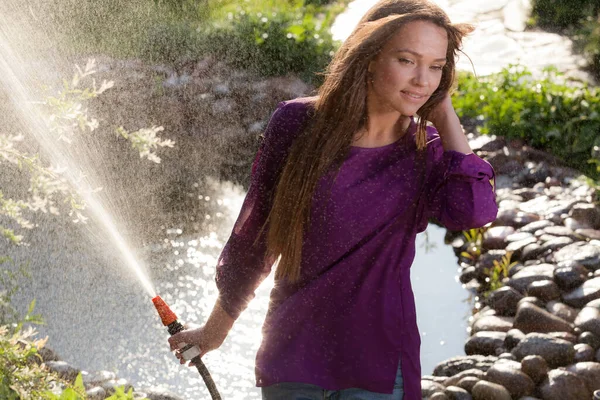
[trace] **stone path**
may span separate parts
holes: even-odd
[[[592,82],[590,75],[580,69],[586,64],[582,57],[572,52],[572,40],[557,34],[540,31],[525,31],[531,8],[530,0],[435,0],[448,14],[453,22],[467,22],[475,25],[476,29],[464,42],[464,51],[473,61],[475,72],[481,76],[495,73],[512,63],[519,63],[525,65],[535,72],[539,72],[544,67],[552,65],[568,75]],[[360,18],[378,0],[356,0],[349,4],[345,12],[338,17],[332,29],[335,39],[344,40],[350,33]],[[468,57],[461,56],[457,65],[460,70],[474,71]]]

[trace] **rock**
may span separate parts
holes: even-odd
[[[581,221],[578,221],[573,218],[569,217],[566,217],[563,222],[564,226],[565,226],[574,231],[576,231],[582,229],[592,229],[594,228],[590,225]]]
[[[546,304],[546,310],[552,314],[570,323],[573,323],[579,311],[578,310],[568,306],[563,303],[556,301],[551,301]]]
[[[469,392],[471,392],[473,387],[476,383],[480,381],[480,379],[470,376],[466,376],[468,377],[464,377],[455,385],[462,388],[468,391]]]
[[[523,358],[521,362],[521,369],[524,373],[528,375],[536,385],[543,381],[547,377],[548,367],[546,361],[541,356],[535,355],[530,355]]]
[[[486,303],[497,312],[498,315],[503,316],[511,316],[515,315],[518,303],[523,297],[523,295],[513,288],[508,286],[504,286],[492,292],[487,298]]]
[[[124,387],[126,393],[128,390],[133,388],[131,384],[125,379],[121,378],[122,379],[114,379],[102,382],[99,386],[100,386],[105,390],[107,394],[111,395],[115,392],[117,387]]]
[[[545,307],[545,303],[538,298],[536,297],[531,296],[527,296],[522,298],[519,302],[517,306],[517,310],[523,303],[529,303],[541,308]]]
[[[572,239],[572,241],[580,240],[579,236],[572,230],[564,226],[554,225],[556,226],[550,226],[543,228],[543,232],[550,235],[558,237],[566,237]]]
[[[472,368],[462,371],[457,374],[446,379],[442,384],[447,387],[457,385],[463,378],[468,377],[476,378],[479,380],[484,378],[485,373],[479,369]]]
[[[429,400],[451,400],[451,398],[443,392],[434,392],[429,398]]]
[[[513,242],[509,242],[505,249],[508,252],[512,252],[512,259],[520,259],[523,251],[526,246],[537,243],[537,238],[532,236],[525,239]]]
[[[582,331],[586,331],[590,332],[599,337],[600,337],[600,300],[595,300],[590,302],[580,311],[575,320],[575,326]]]
[[[533,232],[529,233],[530,232],[517,232],[508,236],[507,235],[506,242],[508,243],[512,243],[517,242],[528,239],[535,239]],[[533,241],[530,241],[530,242],[526,244],[533,243]],[[538,221],[541,222],[543,221]]]
[[[582,343],[590,345],[594,350],[597,350],[600,346],[600,337],[596,335],[591,332],[586,331],[586,332],[581,333],[578,338],[578,343]]]
[[[491,224],[494,226],[511,226],[515,228],[519,228],[528,224],[535,221],[538,221],[542,218],[536,214],[517,211],[513,209],[508,210],[501,210],[498,212],[496,220]]]
[[[533,381],[528,375],[521,371],[521,363],[515,361],[503,360],[495,363],[486,373],[486,380],[502,385],[507,389],[514,398],[518,398],[532,393],[535,387],[535,383]]]
[[[516,314],[513,327],[520,330],[524,333],[537,332],[553,332],[557,331],[572,332],[573,329],[569,323],[551,314],[545,310],[530,303],[521,303]]]
[[[574,360],[575,352],[573,344],[567,341],[551,337],[551,336],[539,333],[528,333],[511,352],[520,360],[530,355],[538,355],[544,358],[547,363],[550,367],[557,367],[571,364]]]
[[[171,392],[162,388],[155,387],[144,390],[148,399],[149,400],[182,400],[184,399]]]
[[[506,239],[507,237],[515,232],[515,228],[508,226],[497,226],[489,228],[485,233],[482,244],[484,248],[491,249],[503,249],[507,246]]]
[[[465,353],[468,355],[495,355],[497,349],[502,347],[507,333],[501,332],[483,332],[478,332],[470,337],[465,344]]]
[[[69,382],[73,382],[77,376],[80,372],[80,370],[73,367],[64,361],[50,361],[45,363],[49,370],[58,374],[60,377]]]
[[[37,350],[38,353],[41,357],[43,362],[53,361],[57,361],[61,360],[57,353],[50,348],[46,346],[42,347]]]
[[[590,393],[592,393],[597,390],[600,390],[600,363],[594,362],[581,362],[567,367],[566,370],[575,374],[584,381],[586,387]]]
[[[595,359],[595,361],[600,363],[600,350],[599,348],[596,352]]]
[[[521,293],[525,293],[526,289],[533,281],[548,279],[552,279],[553,275],[554,267],[552,264],[540,264],[526,267],[517,273],[509,280],[508,285],[512,287]]]
[[[593,240],[600,240],[600,230],[594,229],[587,229],[583,228],[585,229],[578,229],[574,232],[578,235],[586,239]]]
[[[546,241],[540,246],[540,254],[546,253],[544,252],[548,251],[554,251],[564,247],[573,243],[575,241],[568,237],[559,237]],[[525,256],[525,251],[524,254]]]
[[[531,243],[523,248],[520,258],[521,261],[525,261],[537,259],[544,254],[547,250],[544,249],[543,246],[538,243]]]
[[[517,329],[512,329],[507,332],[504,343],[504,347],[508,349],[508,350],[512,350],[525,336],[525,334],[521,331]]]
[[[474,266],[468,266],[462,270],[459,279],[461,283],[465,284],[474,279],[478,279],[479,278],[483,279],[483,277],[479,270]]]
[[[478,381],[473,387],[472,392],[471,392],[474,400],[512,400],[511,396],[507,389],[500,385],[491,382],[483,381]]]
[[[575,353],[575,363],[583,362],[587,362],[594,361],[595,355],[594,349],[590,345],[586,344],[579,343],[574,345]]]
[[[595,245],[587,242],[577,242],[564,247],[556,252],[553,256],[555,262],[568,261],[572,261],[577,262],[582,265],[591,270],[597,270],[600,266],[600,246]]]
[[[116,379],[115,373],[108,371],[96,371],[89,373],[82,373],[82,378],[83,382],[86,387],[92,387],[97,386],[104,382]]]
[[[572,343],[573,345],[577,343],[577,337],[575,334],[567,332],[549,332],[548,335],[554,338],[555,338],[567,341]]]
[[[445,390],[445,394],[447,395],[449,399],[454,400],[472,400],[472,397],[469,392],[462,388],[455,386],[448,386]]]
[[[539,391],[543,400],[578,400],[589,399],[591,398],[591,394],[586,387],[584,381],[575,374],[571,372],[563,370],[556,369],[548,372],[548,376],[540,386]]]
[[[506,352],[501,354],[498,357],[499,360],[505,360],[516,361],[516,358],[512,353]],[[506,340],[505,341],[506,343]]]
[[[574,289],[563,296],[563,302],[570,306],[577,308],[582,308],[589,302],[596,299],[600,299],[600,278],[594,278],[585,282],[580,286],[578,288]]]
[[[559,289],[557,285],[554,281],[550,280],[540,280],[531,283],[527,289],[527,295],[536,297],[545,302],[559,299],[561,294]]]
[[[470,355],[472,356],[459,356],[451,358],[440,363],[434,368],[433,375],[436,376],[446,376],[448,377],[453,376],[463,371],[470,369],[479,369],[485,373],[498,358],[494,356]]]
[[[441,392],[445,389],[444,385],[443,385],[439,383],[428,380],[422,379],[421,382],[421,388],[422,398],[430,398],[434,393]]]
[[[87,400],[102,400],[106,398],[106,391],[101,387],[93,387],[93,388],[86,390],[86,392]]]
[[[579,286],[584,283],[587,279],[587,274],[588,272],[586,268],[579,264],[573,264],[568,266],[558,266],[554,271],[554,280],[559,287],[564,290],[570,290],[575,288]]]
[[[529,224],[519,229],[519,232],[529,233],[533,233],[539,230],[541,230],[550,226],[554,226],[554,225],[551,221],[544,219],[545,220],[536,221]]]
[[[594,204],[586,203],[578,203],[573,205],[573,206],[569,212],[569,216],[581,223],[587,224],[596,229],[600,228],[600,210]]]
[[[485,269],[494,267],[494,261],[501,262],[502,258],[506,255],[506,250],[490,250],[480,255],[476,265],[480,269]]]
[[[471,333],[474,334],[478,332],[485,331],[507,332],[512,328],[513,322],[513,318],[509,317],[486,316],[478,319],[473,323]]]

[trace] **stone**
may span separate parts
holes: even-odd
[[[536,384],[533,381],[528,375],[521,371],[521,363],[515,361],[505,360],[498,360],[486,373],[486,380],[502,385],[508,390],[513,398],[519,398],[519,397],[532,394]]]
[[[479,278],[483,279],[483,277],[479,270],[474,266],[468,266],[462,270],[459,279],[461,283],[465,284],[474,279],[478,279]]]
[[[472,355],[470,356],[460,356],[454,357],[439,363],[434,369],[433,374],[435,376],[444,376],[448,377],[453,376],[463,371],[470,369],[478,369],[484,372],[486,372],[493,363],[497,361],[497,357],[493,356]]]
[[[515,232],[515,228],[508,226],[497,226],[489,228],[485,233],[482,244],[484,248],[489,249],[503,249],[507,246],[506,239],[507,237]]]
[[[39,348],[37,351],[39,355],[40,355],[43,362],[54,361],[59,361],[60,359],[59,355],[54,351],[50,348],[46,346]]]
[[[568,237],[558,237],[544,242],[540,247],[540,255],[548,251],[555,251],[568,245],[573,244],[574,240]]]
[[[507,332],[512,328],[513,322],[513,318],[509,317],[487,316],[476,319],[471,328],[471,333],[474,334],[478,332],[485,331]]]
[[[507,235],[506,241],[507,243],[511,243],[518,242],[528,239],[535,239],[533,232],[529,233],[530,232],[517,232],[508,236]],[[526,244],[533,243],[533,241],[530,241],[530,242]],[[541,222],[543,221],[538,221]]]
[[[572,239],[573,241],[581,239],[576,235],[574,231],[564,226],[554,225],[556,226],[550,226],[543,228],[543,232],[550,235],[558,237],[566,237]]]
[[[506,352],[501,354],[498,357],[499,360],[505,360],[516,361],[516,358],[512,353]],[[505,341],[506,343],[506,338]]]
[[[570,323],[573,323],[579,311],[562,303],[558,301],[551,301],[546,304],[546,310],[552,314]]]
[[[73,367],[65,361],[50,361],[45,363],[48,369],[56,373],[60,377],[69,382],[73,382],[77,376],[80,372],[80,370]]]
[[[524,373],[528,375],[536,385],[543,381],[547,377],[548,367],[546,361],[541,356],[535,355],[531,355],[524,357],[521,361],[521,369]]]
[[[86,395],[87,400],[102,400],[106,398],[106,391],[101,387],[93,387],[93,388],[86,390]]]
[[[565,218],[563,222],[564,226],[565,226],[574,231],[576,231],[582,229],[592,229],[594,228],[590,225],[584,222],[573,219],[575,218],[568,217],[566,218]]]
[[[554,271],[554,280],[559,287],[564,290],[570,290],[575,288],[583,284],[587,279],[587,274],[588,272],[586,268],[579,264],[574,264],[567,266],[558,266]]]
[[[600,230],[594,229],[587,229],[583,228],[585,229],[578,229],[574,232],[578,235],[586,239],[593,240],[600,240]]]
[[[525,334],[521,331],[517,329],[512,329],[507,332],[506,338],[505,336],[504,346],[506,349],[511,350],[525,337]]]
[[[462,388],[455,386],[448,386],[445,390],[445,394],[447,394],[448,398],[452,400],[472,400],[472,397],[469,392]]]
[[[442,384],[447,387],[457,385],[459,381],[466,377],[471,377],[476,378],[479,380],[484,378],[485,373],[479,369],[472,368],[462,371],[457,374],[446,379]]]
[[[93,372],[82,374],[82,378],[83,382],[86,387],[92,387],[100,385],[103,382],[116,379],[115,373],[108,371],[96,371]]]
[[[543,301],[536,297],[531,296],[527,296],[522,298],[519,302],[517,306],[517,310],[523,303],[529,303],[537,306],[541,308],[545,307],[545,303]]]
[[[596,299],[600,299],[600,278],[593,278],[585,282],[577,288],[563,295],[563,302],[568,305],[577,308],[582,308],[589,302]]]
[[[493,332],[481,331],[483,332],[478,332],[470,337],[465,344],[465,353],[468,355],[496,355],[496,349],[502,347],[507,333],[501,332]]]
[[[578,203],[573,205],[568,215],[579,222],[589,225],[595,229],[600,228],[600,210],[594,204],[588,203]]]
[[[600,246],[595,245],[590,242],[576,242],[567,246],[566,246],[559,250],[553,255],[554,261],[558,263],[562,261],[572,261],[577,262],[582,265],[591,270],[597,270],[600,266]]]
[[[543,246],[538,243],[531,243],[523,248],[520,258],[523,261],[525,261],[537,259],[543,255],[546,251]]]
[[[577,337],[574,333],[566,332],[549,332],[548,335],[554,338],[555,338],[567,341],[572,343],[573,345],[577,343]]]
[[[513,327],[520,330],[524,333],[537,332],[553,332],[557,331],[572,332],[573,329],[569,323],[551,314],[545,310],[530,303],[521,303],[516,314]]]
[[[144,391],[148,399],[149,400],[184,400],[177,395],[165,389],[157,387],[146,389]]]
[[[508,286],[504,286],[492,292],[491,292],[486,301],[487,304],[496,311],[499,316],[511,316],[515,315],[518,303],[523,297],[523,295],[513,288]]]
[[[119,379],[114,379],[102,382],[99,386],[103,388],[106,392],[109,395],[113,395],[111,394],[115,393],[117,387],[123,387],[126,393],[129,389],[133,389],[132,385],[125,379],[121,378]]]
[[[537,243],[537,238],[532,236],[525,239],[517,241],[511,242],[506,246],[505,250],[512,253],[512,259],[521,259],[522,251],[529,245]]]
[[[512,287],[521,293],[525,293],[526,290],[529,284],[538,280],[549,279],[553,278],[554,265],[550,264],[540,264],[526,267],[511,277],[507,285]]]
[[[533,222],[519,229],[519,232],[532,233],[537,232],[535,231],[541,230],[550,226],[554,226],[554,224],[550,221],[546,219],[538,221],[534,222]]]
[[[600,363],[600,350],[599,348],[596,352],[595,359],[595,361]]]
[[[584,332],[586,331],[590,332],[599,337],[600,337],[600,300],[595,300],[586,304],[584,308],[580,311],[575,320],[575,326],[580,329]]]
[[[462,388],[468,391],[469,392],[471,392],[473,387],[476,383],[480,381],[480,379],[470,376],[466,376],[468,377],[464,377],[455,385]]]
[[[568,365],[574,362],[575,351],[572,343],[561,339],[554,338],[549,335],[538,333],[528,333],[511,352],[520,360],[530,355],[538,355],[544,358],[548,365],[553,368],[555,367]]]
[[[473,386],[471,394],[472,394],[474,400],[512,400],[511,396],[507,389],[500,385],[482,380],[478,382]]]
[[[594,361],[595,355],[595,351],[590,345],[586,344],[579,343],[574,345],[575,353],[575,363],[583,362]]]
[[[566,370],[575,374],[584,381],[585,385],[590,393],[592,393],[597,390],[600,390],[600,363],[594,362],[580,362],[575,364],[574,364],[567,367]]]
[[[565,370],[555,369],[548,372],[548,376],[540,386],[539,391],[543,400],[578,400],[589,399],[591,398],[591,394],[585,385],[584,381],[575,374]]]
[[[581,333],[578,338],[578,343],[582,343],[590,345],[594,350],[597,350],[600,346],[600,337],[592,333],[592,332],[587,331]]]
[[[443,392],[434,392],[429,398],[429,400],[452,400],[448,395]]]
[[[506,255],[506,250],[489,250],[481,255],[477,261],[477,267],[480,269],[485,269],[494,267],[494,262],[501,262],[502,258]]]
[[[536,297],[545,302],[559,299],[561,294],[559,288],[555,282],[551,280],[540,280],[531,283],[527,289],[527,295]]]
[[[433,394],[437,392],[443,392],[443,391],[445,387],[441,384],[430,380],[426,380],[422,379],[421,382],[421,389],[422,397],[424,398],[428,398]]]

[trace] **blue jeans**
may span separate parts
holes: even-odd
[[[393,394],[378,393],[356,388],[351,388],[337,391],[325,390],[315,385],[310,384],[286,382],[265,387],[262,388],[262,399],[265,400],[402,400],[404,395],[403,386],[403,379],[400,364],[399,366],[394,385]]]

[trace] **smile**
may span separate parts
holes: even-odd
[[[419,94],[406,91],[401,91],[401,93],[402,93],[413,99],[418,100],[425,98],[427,96],[423,94]]]

